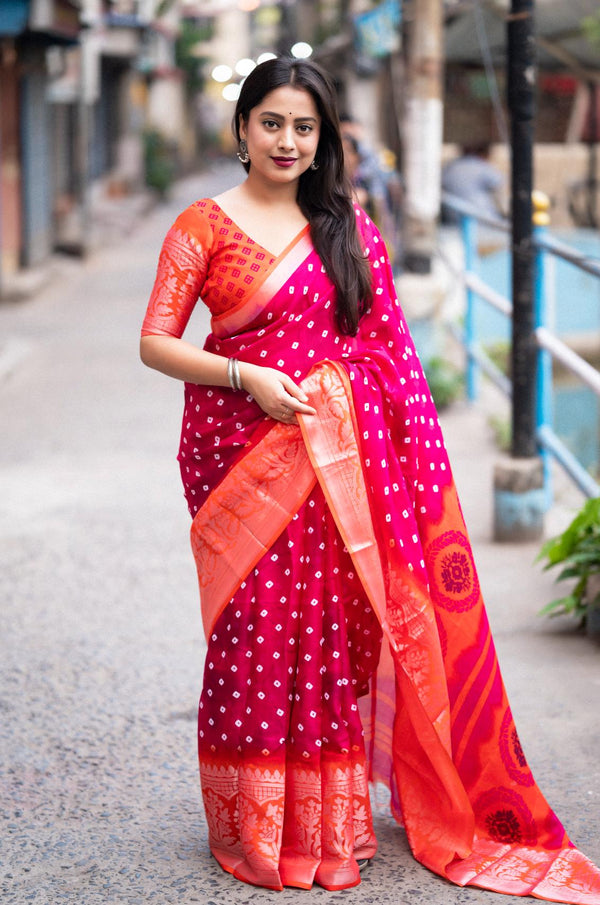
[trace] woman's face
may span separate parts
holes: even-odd
[[[248,122],[240,121],[240,137],[246,140],[251,164],[250,174],[252,178],[282,184],[296,182],[307,169],[315,158],[319,141],[321,119],[311,94],[305,90],[286,85],[278,88],[267,94],[258,105],[251,109]]]

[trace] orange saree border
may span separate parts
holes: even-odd
[[[434,871],[443,874],[446,866],[457,854],[464,857],[471,852],[474,828],[473,812],[462,783],[452,762],[450,740],[450,710],[434,611],[428,594],[393,561],[393,550],[388,551],[387,587],[370,510],[349,377],[343,367],[334,362],[322,362],[302,384],[318,416],[299,418],[310,458],[341,535],[354,563],[370,602],[379,618],[391,655],[383,658],[374,689],[372,707],[375,712],[390,701],[377,701],[378,692],[396,687],[396,716],[394,721],[392,747],[395,775],[401,794],[405,829],[415,856]],[[416,646],[427,659],[427,682],[415,682],[408,655]],[[389,755],[389,738],[385,744]]]
[[[313,249],[308,223],[276,259],[270,269],[266,269],[263,281],[254,292],[244,298],[241,303],[220,315],[211,318],[211,328],[213,333],[220,338],[234,334],[253,321],[262,308],[267,304],[293,274]]]
[[[210,495],[193,520],[191,530],[191,543],[198,574],[204,631],[207,638],[220,614],[237,589],[280,534],[309,495],[317,480],[308,458],[298,426],[275,423],[265,436],[233,467]]]
[[[321,759],[317,766],[279,758],[243,759],[232,764],[228,759],[201,753],[199,763],[212,852],[222,868],[246,882],[277,890],[287,886],[310,889],[315,882],[331,891],[355,886],[361,881],[356,859],[373,857],[377,848],[372,824],[366,766],[363,754],[354,753],[349,757],[329,756]],[[328,833],[320,835],[321,826],[328,826]]]

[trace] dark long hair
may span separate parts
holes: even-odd
[[[360,317],[369,306],[372,296],[371,276],[358,233],[352,199],[352,189],[345,170],[335,91],[331,80],[319,66],[310,61],[282,57],[266,61],[256,67],[244,81],[234,114],[233,129],[238,141],[240,137],[240,119],[247,123],[251,111],[270,92],[282,86],[287,85],[308,91],[314,100],[321,119],[319,142],[315,159],[319,169],[307,169],[299,179],[298,204],[311,226],[311,235],[316,250],[337,290],[336,317],[340,331],[355,336]],[[250,162],[244,165],[248,172],[251,166]]]

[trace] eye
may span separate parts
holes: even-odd
[[[309,124],[302,124],[298,126],[298,131],[302,134],[309,134],[313,131],[313,127]]]
[[[264,126],[269,129],[276,128],[278,127],[278,123],[275,121],[268,119],[270,120],[264,120],[263,123]]]

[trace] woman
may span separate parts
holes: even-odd
[[[180,215],[166,237],[143,331],[141,354],[145,363],[187,384],[179,459],[189,509],[208,646],[198,728],[200,771],[212,852],[222,867],[241,880],[274,889],[320,885],[333,891],[360,883],[359,867],[376,853],[367,782],[386,784],[396,819],[403,821],[414,855],[429,868],[456,883],[568,902],[600,902],[600,873],[570,842],[537,788],[522,753],[498,669],[470,549],[432,401],[396,298],[385,247],[369,218],[351,203],[331,83],[314,63],[276,59],[258,66],[243,85],[234,120],[246,180],[220,197],[198,201]],[[199,295],[212,313],[212,331],[201,350],[181,337]]]

